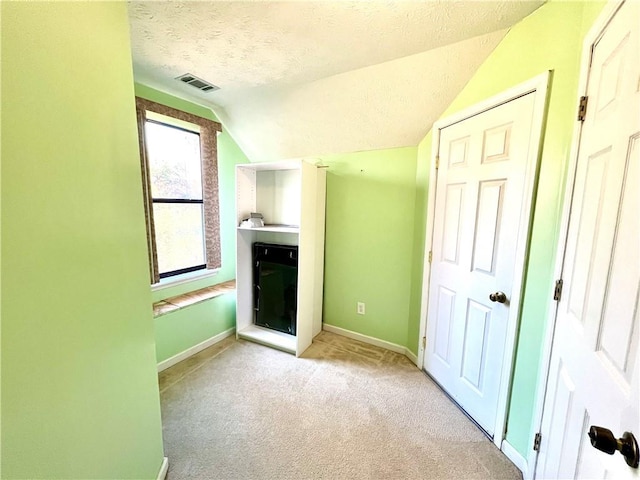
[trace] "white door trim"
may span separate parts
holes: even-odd
[[[554,279],[561,279],[563,268],[568,236],[570,214],[573,198],[580,139],[582,131],[582,123],[576,120],[577,124],[573,130],[567,176],[564,190],[563,203],[557,249],[555,256]],[[554,336],[558,302],[551,301],[545,323],[545,333],[543,339],[543,348],[538,370],[538,376],[535,389],[536,393],[533,424],[535,428],[530,433],[530,445],[533,445],[535,434],[541,430],[544,404],[552,350],[553,336]],[[586,95],[588,78],[590,67],[591,48],[625,0],[610,0],[605,7],[585,37],[583,44],[578,85],[578,97]],[[538,452],[531,449],[527,459],[528,467],[528,474],[525,479],[533,479],[536,472]],[[579,97],[576,102],[575,112],[577,116]],[[550,299],[552,294],[550,290]]]
[[[433,248],[433,235],[437,178],[436,157],[439,151],[441,130],[447,127],[530,93],[536,92],[534,107],[529,157],[527,161],[527,172],[525,186],[525,195],[520,218],[530,218],[541,150],[542,133],[544,128],[548,99],[548,90],[551,72],[547,71],[523,83],[509,89],[497,95],[436,122],[433,127],[432,149],[428,193],[428,206],[426,227],[422,293],[420,319],[420,337],[418,359],[418,367],[424,369],[424,344],[422,339],[426,336],[430,273],[429,253]],[[503,360],[503,369],[499,389],[497,413],[493,441],[500,448],[504,437],[508,401],[520,313],[524,267],[528,254],[530,221],[523,223],[518,233],[516,252],[516,258],[523,259],[522,264],[516,267],[512,295],[512,304],[519,307],[511,309]]]

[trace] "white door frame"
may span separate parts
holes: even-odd
[[[548,100],[548,88],[552,72],[547,71],[521,84],[436,122],[433,127],[431,162],[428,192],[428,206],[426,227],[423,278],[420,320],[420,338],[418,356],[418,368],[424,369],[425,342],[423,340],[426,336],[430,273],[429,253],[433,248],[433,236],[437,179],[436,158],[439,153],[441,130],[447,127],[530,93],[536,93],[534,105],[529,155],[527,160],[526,177],[524,188],[525,199],[522,206],[520,218],[531,218],[531,211],[537,179]],[[493,443],[501,449],[506,426],[506,417],[520,314],[524,268],[528,256],[529,242],[530,220],[522,223],[517,236],[516,258],[523,261],[516,266],[510,304],[518,307],[510,310],[498,399],[498,403]]]
[[[563,270],[568,237],[570,215],[573,199],[579,149],[579,145],[583,124],[576,119],[577,124],[573,130],[568,168],[566,181],[558,242],[555,258],[554,279],[561,279]],[[545,323],[545,333],[543,339],[543,348],[538,370],[538,376],[535,389],[536,393],[533,424],[535,428],[531,434],[530,445],[533,445],[535,434],[541,430],[544,405],[547,387],[558,306],[558,302],[554,301],[550,303]],[[625,0],[610,0],[605,7],[585,37],[582,48],[578,90],[578,97],[586,95],[589,72],[590,68],[591,48]],[[527,459],[528,471],[524,473],[524,479],[533,479],[535,474],[538,452],[531,449]],[[578,112],[578,101],[574,111]]]

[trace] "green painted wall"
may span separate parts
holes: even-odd
[[[227,294],[191,307],[155,318],[156,354],[159,363],[226,330],[235,326],[235,295]],[[218,162],[222,263],[222,267],[216,276],[152,292],[153,302],[197,289],[235,279],[236,238],[235,195],[235,164],[250,162],[229,134],[224,128],[218,136]],[[135,83],[135,92],[137,96],[215,121],[218,121],[211,109],[157,90],[142,84]]]
[[[553,282],[553,273],[566,171],[575,119],[580,55],[584,35],[601,9],[603,3],[552,2],[546,4],[514,27],[481,67],[443,115],[445,117],[549,70],[554,71],[539,181],[539,186],[534,213],[530,255],[527,273],[508,424],[507,440],[526,458],[529,452],[534,426],[533,421],[536,384]],[[430,133],[419,146],[418,185],[425,185],[431,146]],[[420,297],[415,295],[415,288],[412,292],[411,348],[416,350],[418,337],[415,333],[419,320],[415,315],[419,308]],[[426,211],[426,192],[420,187],[416,197],[416,216]],[[417,250],[424,249],[424,228],[416,229],[415,244]],[[414,259],[414,265],[422,265],[422,255]],[[422,281],[414,268],[413,280]]]
[[[156,357],[158,362],[165,360],[194,346],[226,330],[235,327],[236,294],[226,294],[159,317],[154,319],[156,342]]]
[[[156,479],[163,458],[162,435],[147,262],[127,12],[125,3],[1,2],[2,105],[2,353],[2,478],[63,478]]]
[[[414,222],[416,155],[416,147],[410,147],[331,156],[319,157],[328,166],[327,177],[324,301],[324,319],[325,323],[404,346],[407,342]],[[365,316],[355,314],[358,300],[366,303]]]

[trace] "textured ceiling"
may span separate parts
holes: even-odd
[[[257,161],[413,145],[417,143],[506,33],[506,29],[540,6],[543,1],[397,1],[191,2],[144,2],[129,2],[134,72],[137,81],[211,107],[251,160]],[[187,71],[220,87],[219,91],[204,93],[173,79]]]

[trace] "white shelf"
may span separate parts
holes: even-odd
[[[263,227],[250,228],[246,227],[237,227],[238,231],[252,231],[265,232],[284,233],[299,234],[299,227],[295,227],[272,225],[266,225]]]
[[[282,350],[295,355],[297,346],[297,340],[295,336],[264,328],[255,325],[251,325],[237,332],[238,337],[253,341],[261,344]]]

